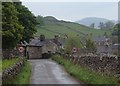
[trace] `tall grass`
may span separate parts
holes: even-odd
[[[0,60],[0,73],[2,70],[2,60]]]
[[[29,84],[31,72],[31,64],[30,66],[29,62],[26,61],[25,64],[21,69],[18,75],[16,75],[16,76],[11,82],[11,84]],[[18,58],[15,58],[11,59],[6,59],[2,61],[1,61],[0,65],[1,64],[0,66],[2,67],[1,71],[6,70],[4,69],[8,68],[14,64],[20,61],[22,59]]]
[[[31,66],[29,62],[26,62],[24,67],[22,68],[20,72],[12,82],[12,84],[19,84],[24,85],[25,84],[29,84],[30,80],[31,72]]]
[[[60,64],[62,64],[65,68],[67,72],[71,75],[75,77],[86,84],[110,84],[108,85],[113,84],[119,85],[118,84],[120,83],[118,83],[116,78],[115,77],[111,77],[103,74],[98,73],[94,71],[92,71],[86,68],[82,67],[79,65],[74,65],[71,61],[67,60],[66,60],[59,55],[55,55],[51,58]]]
[[[1,63],[2,67],[2,70],[4,70],[9,67],[11,66],[21,60],[19,59],[21,58],[14,58],[12,59],[8,59],[2,60],[2,65]]]

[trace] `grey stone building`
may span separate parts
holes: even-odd
[[[52,54],[56,53],[57,49],[58,51],[58,46],[50,39],[45,39],[46,38],[42,36],[43,38],[43,39],[39,38],[33,39],[31,41],[27,46],[26,50],[28,58],[30,59],[34,59],[47,58]]]

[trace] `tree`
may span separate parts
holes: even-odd
[[[41,26],[45,24],[44,22],[44,18],[42,16],[38,15],[36,19],[40,27]]]
[[[120,36],[120,23],[116,24],[113,28],[112,36],[113,35]]]
[[[89,52],[95,53],[97,49],[95,43],[91,38],[89,35],[86,39],[86,48],[88,51]]]
[[[14,2],[14,5],[19,13],[18,16],[20,24],[24,27],[24,31],[23,36],[21,41],[25,41],[29,42],[31,38],[33,38],[34,35],[37,31],[37,29],[35,28],[38,23],[37,24],[36,18],[29,10],[27,7],[23,6],[21,2]]]
[[[74,47],[78,48],[82,48],[82,45],[80,41],[79,37],[68,37],[70,38],[66,39],[65,48],[66,53],[71,53],[72,48]]]
[[[104,34],[105,37],[108,37],[108,35],[106,31]]]
[[[110,21],[109,21],[105,23],[105,29],[112,29],[114,25],[114,23]]]
[[[93,23],[89,26],[92,28],[95,28],[95,23]]]
[[[104,23],[102,22],[101,21],[98,27],[101,29],[104,29],[105,27]]]
[[[116,36],[117,38],[118,43],[120,43],[120,38],[119,40],[120,36],[120,23],[119,23],[115,25],[113,29],[112,36]]]
[[[101,22],[100,23],[98,27],[101,29],[112,29],[114,25],[115,24],[111,21],[109,21],[105,23]]]
[[[18,15],[18,13],[14,6],[12,2],[3,2],[2,5],[2,48],[5,49],[10,49],[14,48],[17,44],[22,38],[24,28],[19,22],[17,17]]]

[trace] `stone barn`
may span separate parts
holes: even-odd
[[[49,58],[51,54],[57,53],[55,52],[58,50],[58,46],[53,42],[52,43],[52,39],[45,39],[45,38],[43,35],[42,38],[36,38],[32,40],[31,41],[27,46],[27,51],[26,52],[29,59],[36,59],[45,58]]]
[[[33,59],[38,59],[42,58],[42,52],[41,54],[42,50],[42,46],[38,45],[28,45],[27,47],[27,51],[26,54],[27,52],[27,57],[30,59],[35,58]]]

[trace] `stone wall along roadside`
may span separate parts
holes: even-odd
[[[66,56],[67,55],[62,55],[65,57],[63,58],[68,58],[71,60],[76,64],[79,64],[80,66],[89,68],[90,70],[97,71],[103,74],[110,75],[117,77],[119,80],[120,78],[120,57],[119,57],[115,55],[104,54],[98,55],[90,53],[89,54],[79,55],[78,54],[77,58],[74,58],[72,57],[73,55],[68,56],[68,54],[67,57]]]
[[[2,76],[2,82],[3,86],[5,84],[11,84],[12,81],[16,76],[17,75],[19,74],[20,70],[25,64],[25,60],[23,59],[20,60],[20,61],[14,64],[10,67],[4,70],[3,69]]]

